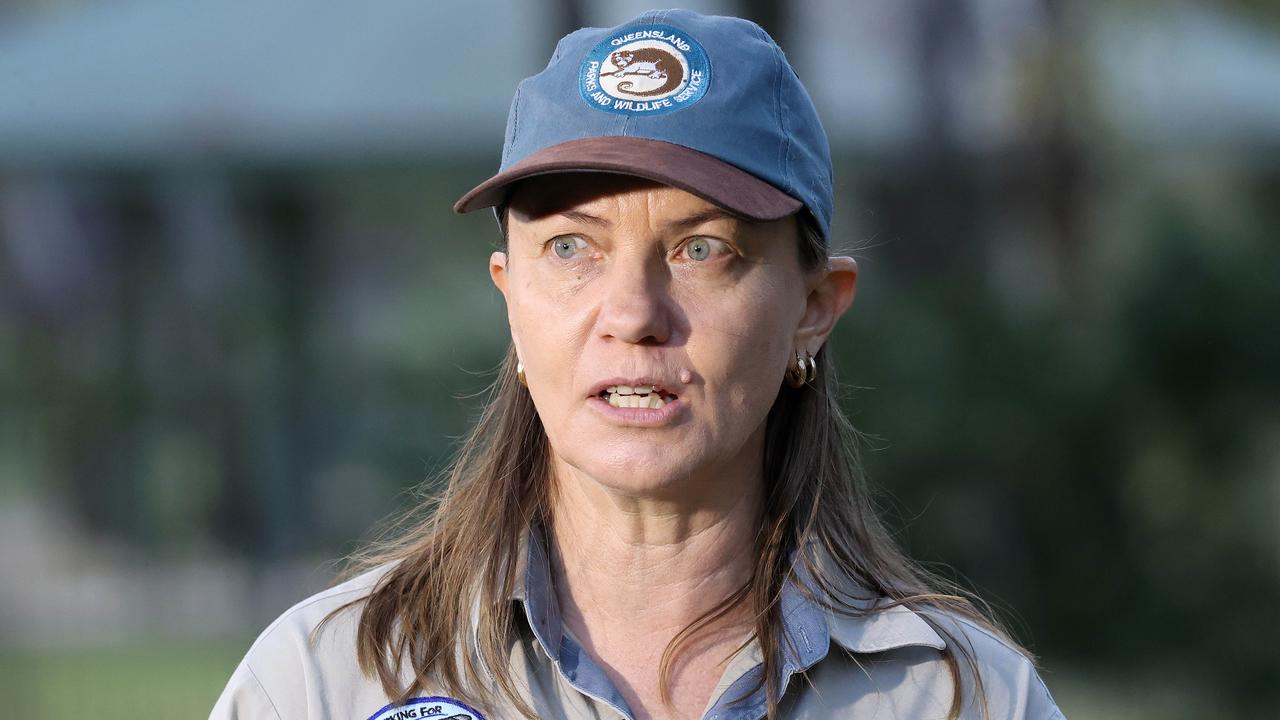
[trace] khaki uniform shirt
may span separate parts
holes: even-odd
[[[780,717],[786,720],[844,718],[873,720],[945,718],[952,699],[952,681],[941,651],[947,645],[942,637],[914,611],[900,606],[857,618],[833,614],[788,584],[782,598],[783,631],[796,641],[784,653]],[[211,720],[332,718],[350,720],[506,720],[521,717],[513,708],[502,706],[474,708],[437,687],[428,687],[405,705],[393,706],[378,683],[362,673],[357,664],[354,640],[360,607],[341,613],[310,643],[311,632],[331,610],[367,594],[386,568],[381,568],[311,597],[288,610],[262,633],[235,671],[210,716]],[[551,583],[549,565],[540,532],[532,532],[526,545],[522,586],[512,599],[520,605],[509,654],[510,669],[519,686],[526,686],[525,699],[541,718],[577,720],[632,719],[630,708],[600,665],[562,628]],[[1052,720],[1064,718],[1028,658],[978,626],[957,618],[934,617],[971,648],[978,661],[991,720]],[[735,655],[729,662],[703,716],[703,720],[754,720],[765,717],[766,705],[763,688],[742,697],[755,684],[761,671],[761,651],[754,642]],[[964,675],[967,701],[961,717],[982,718],[981,703],[974,695],[971,678]]]

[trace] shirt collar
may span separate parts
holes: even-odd
[[[890,599],[882,596],[878,597],[862,584],[840,572],[837,565],[823,549],[815,548],[815,565],[828,584],[839,593],[848,609],[838,609],[826,607],[814,598],[827,595],[812,576],[807,565],[801,561],[796,565],[796,577],[810,592],[804,598],[811,611],[821,613],[826,619],[830,638],[846,650],[856,653],[873,653],[911,646],[924,646],[942,650],[947,645],[936,630],[917,613],[905,606],[892,604]]]
[[[785,694],[792,677],[807,670],[827,656],[832,642],[851,653],[872,653],[910,646],[924,646],[942,649],[946,645],[936,631],[917,614],[903,606],[885,607],[889,601],[874,596],[860,585],[845,577],[836,585],[852,607],[846,613],[826,607],[816,599],[825,595],[804,562],[796,562],[794,579],[783,585],[781,600],[783,662],[779,679],[778,695]],[[758,641],[752,640],[729,664],[704,715],[709,718],[758,718],[767,703],[764,690],[756,687],[762,670],[763,655]],[[816,567],[827,577],[843,577],[834,571],[837,566],[820,553]]]

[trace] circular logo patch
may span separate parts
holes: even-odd
[[[368,720],[486,720],[478,711],[453,698],[433,696],[414,698],[401,705],[387,705],[373,714]]]
[[[705,51],[693,38],[670,26],[653,24],[630,27],[603,39],[585,58],[580,71],[580,94],[586,103],[601,110],[621,114],[645,116],[667,113],[692,105],[704,96],[711,80],[709,63]]]

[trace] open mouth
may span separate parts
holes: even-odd
[[[629,386],[625,385],[614,385],[604,389],[597,396],[615,407],[624,408],[640,408],[657,409],[676,399],[676,395],[658,386],[650,385]]]

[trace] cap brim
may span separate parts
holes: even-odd
[[[455,212],[461,213],[502,205],[512,182],[535,176],[566,172],[605,172],[629,175],[651,180],[684,190],[741,217],[758,221],[776,220],[798,212],[804,206],[801,202],[748,172],[709,155],[680,145],[652,139],[608,135],[569,141],[543,149],[483,182],[461,197],[454,205]]]

